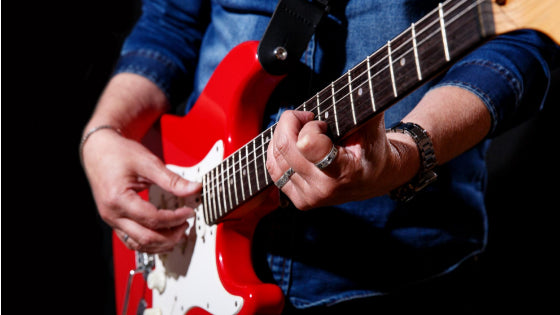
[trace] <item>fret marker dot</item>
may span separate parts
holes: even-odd
[[[358,94],[360,97],[363,93],[363,89],[361,88],[359,88],[358,93]]]
[[[404,57],[400,59],[400,65],[403,66],[406,64],[406,61]]]
[[[325,119],[327,119],[329,115],[329,112],[328,111],[324,113],[326,114],[324,115]]]

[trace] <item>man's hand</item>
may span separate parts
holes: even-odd
[[[85,128],[85,132],[102,125],[110,125],[122,131],[123,136],[111,129],[99,129],[89,136],[82,148],[82,158],[85,171],[101,218],[111,226],[128,248],[144,252],[155,253],[169,251],[183,236],[188,225],[186,219],[194,215],[193,209],[184,207],[177,209],[159,209],[139,196],[139,192],[154,184],[179,197],[183,197],[199,193],[201,185],[187,181],[165,167],[164,163],[140,142],[150,127],[168,108],[168,101],[162,91],[153,83],[147,79],[135,74],[123,73],[115,76],[109,83],[99,101],[92,117]]]
[[[352,135],[341,145],[337,145],[338,153],[332,163],[323,169],[319,169],[315,164],[320,161],[331,151],[333,144],[330,138],[326,135],[327,129],[326,122],[313,120],[313,114],[309,112],[295,111],[286,111],[279,120],[267,153],[267,168],[273,180],[277,181],[287,169],[292,168],[295,172],[282,189],[296,207],[302,210],[323,206],[339,204],[345,202],[365,199],[384,194],[398,185],[394,177],[385,176],[396,168],[401,160],[399,156],[405,146],[389,142],[386,136],[382,113],[374,118],[361,128],[359,132]]]
[[[161,161],[140,143],[123,137],[111,129],[97,131],[88,141],[84,148],[84,167],[89,180],[99,213],[104,221],[112,227],[122,240],[128,235],[125,245],[131,249],[151,253],[165,252],[171,250],[183,236],[188,225],[186,219],[194,215],[193,209],[185,207],[174,209],[159,209],[139,196],[138,192],[149,188],[150,184],[155,184],[177,196],[182,197],[197,193],[200,189],[200,184],[189,182],[167,169]]]

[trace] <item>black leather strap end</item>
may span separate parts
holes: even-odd
[[[327,0],[280,0],[274,12],[270,22],[260,42],[258,49],[258,58],[263,68],[269,73],[276,75],[286,74],[294,63],[298,62],[309,41],[321,19],[328,10]]]

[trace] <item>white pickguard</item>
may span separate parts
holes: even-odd
[[[242,297],[232,295],[225,290],[219,278],[216,260],[216,225],[209,226],[204,222],[202,205],[197,197],[193,197],[189,200],[182,200],[153,185],[150,191],[150,201],[157,206],[161,206],[165,208],[178,207],[185,205],[195,207],[196,218],[189,219],[190,226],[186,233],[187,239],[175,247],[171,253],[156,255],[155,267],[148,277],[148,285],[152,288],[160,288],[152,291],[153,298],[152,309],[147,313],[152,312],[165,315],[184,314],[194,307],[202,308],[212,314],[236,314],[241,310],[243,303]],[[220,139],[200,163],[192,167],[181,167],[173,165],[166,165],[169,169],[190,181],[202,182],[202,176],[217,165],[223,160],[224,150],[223,143]]]

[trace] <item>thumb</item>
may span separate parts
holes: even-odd
[[[147,172],[146,173],[147,177],[155,184],[176,196],[185,196],[199,193],[202,187],[202,184],[184,179],[184,178],[164,165],[162,161],[157,162],[150,167],[146,168]]]

